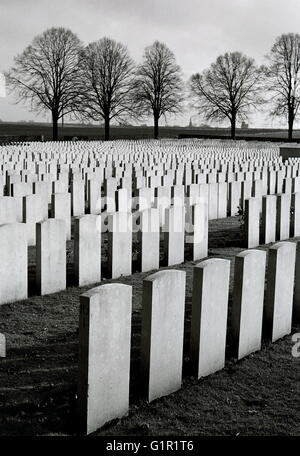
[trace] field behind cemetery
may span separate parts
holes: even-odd
[[[226,368],[198,382],[190,376],[187,356],[190,325],[193,263],[187,253],[187,263],[175,267],[186,271],[187,275],[183,388],[176,393],[148,404],[139,398],[139,378],[138,374],[140,345],[142,280],[150,274],[137,272],[130,276],[122,278],[117,281],[133,286],[131,393],[131,403],[129,416],[106,425],[95,435],[221,435],[225,436],[248,435],[300,435],[299,413],[300,405],[300,359],[291,357],[291,335],[273,344],[264,341],[262,350],[237,363],[228,353]],[[72,286],[72,269],[73,253],[72,242],[68,242],[67,253],[69,286],[65,291],[42,297],[34,295],[34,263],[35,247],[29,249],[29,273],[31,284],[31,297],[27,300],[0,306],[0,327],[7,337],[8,352],[7,358],[0,361],[0,435],[72,435],[76,433],[76,415],[75,411],[78,351],[79,295],[93,286],[78,288]],[[211,221],[209,225],[209,256],[231,259],[230,305],[232,292],[234,256],[243,250],[243,237],[240,217],[230,217],[226,219]],[[104,242],[102,262],[106,261],[106,242]],[[293,327],[292,333],[300,332],[300,327]],[[104,283],[113,282],[105,279]]]
[[[22,122],[18,123],[0,122],[0,140],[5,141],[5,139],[16,141],[30,139],[40,139],[42,134],[45,140],[51,139],[52,135],[52,126],[48,123],[36,123]],[[160,127],[160,138],[175,138],[181,135],[198,135],[206,137],[230,137],[230,129],[222,128],[199,128],[195,127],[191,128],[185,127]],[[66,124],[59,127],[59,139],[70,139],[75,136],[81,139],[104,139],[104,128],[93,125]],[[111,126],[111,139],[145,139],[153,137],[153,128],[150,126],[129,126],[123,127]],[[255,128],[243,129],[237,128],[237,137],[242,137],[262,139],[287,140],[287,129],[253,129]],[[294,137],[295,141],[300,140],[300,130],[294,130]]]

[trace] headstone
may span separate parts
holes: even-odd
[[[218,218],[218,195],[219,197],[218,190],[219,184],[215,183],[211,183],[208,185],[209,189],[209,208],[208,206],[209,215],[208,213],[209,220],[216,219]]]
[[[254,180],[253,185],[253,194],[252,196],[258,200],[259,207],[259,211],[261,214],[262,209],[262,205],[263,187],[263,181],[261,180]]]
[[[26,223],[27,233],[28,245],[33,246],[36,244],[36,223],[48,219],[48,204],[46,199],[42,195],[36,194],[25,196],[23,198],[23,222]]]
[[[110,278],[118,278],[123,275],[124,276],[131,275],[132,271],[132,215],[124,212],[117,212],[115,213],[108,214],[108,224],[109,228],[108,237],[108,267]]]
[[[101,280],[101,215],[88,214],[74,219],[74,272],[76,280],[78,286],[82,286],[98,282]]]
[[[234,181],[229,183],[229,216],[236,216],[238,213],[239,209],[241,206],[241,183],[237,181]]]
[[[66,242],[65,221],[58,219],[49,219],[47,220],[36,224],[36,281],[38,292],[42,295],[48,294],[64,290],[66,287]]]
[[[277,240],[284,240],[290,238],[290,214],[291,194],[278,194],[277,197],[277,201],[276,224],[276,234]]]
[[[266,195],[268,196],[263,196],[262,201],[262,243],[267,244],[271,242],[275,242],[276,238],[276,217],[277,195]]]
[[[184,206],[185,202],[185,197],[184,186],[182,185],[176,185],[172,187],[171,188],[171,192],[172,204],[175,206]]]
[[[6,356],[6,339],[4,334],[0,333],[0,358],[5,358]]]
[[[276,172],[272,171],[269,171],[268,178],[268,192],[271,196],[272,195],[276,193]]]
[[[23,220],[22,205],[22,197],[15,197],[5,196],[0,198],[0,224],[20,222],[20,224]]]
[[[245,201],[245,232],[246,242],[247,248],[251,248],[259,246],[260,221],[260,202],[259,198],[251,198]]]
[[[71,239],[71,197],[70,193],[56,193],[52,195],[52,203],[51,212],[52,218],[64,220],[65,221],[66,239],[69,240]]]
[[[228,205],[227,196],[227,183],[225,182],[220,182],[218,186],[218,211],[217,218],[219,219],[228,217],[227,216],[227,203]]]
[[[184,262],[184,239],[185,233],[184,229],[185,225],[185,208],[178,206],[173,206],[166,209],[165,217],[164,236],[164,243],[165,255],[167,259],[167,266],[178,264]]]
[[[300,192],[299,192],[292,194],[292,200],[291,204],[292,208],[291,225],[291,237],[296,237],[300,236]]]
[[[128,413],[129,403],[130,342],[131,336],[131,321],[132,287],[124,284],[106,284],[93,289],[80,296],[79,347],[78,407],[81,431],[87,434],[97,430],[107,422],[115,418],[120,418]]]
[[[295,275],[295,286],[294,293],[293,312],[293,317],[295,322],[298,323],[300,322],[300,241],[298,241],[296,245],[296,254]]]
[[[27,299],[28,295],[28,282],[27,263],[28,259],[27,248],[27,233],[25,224],[21,223],[11,223],[0,225],[0,256],[1,260],[0,265],[0,305],[6,303]]]
[[[150,209],[151,208],[152,200],[152,192],[150,188],[139,188],[138,191],[137,196],[138,206],[137,210],[142,211],[146,209]]]
[[[244,211],[245,207],[245,200],[251,198],[252,192],[252,182],[250,181],[242,181],[241,184],[241,204]]]
[[[71,185],[71,207],[72,215],[75,216],[80,216],[85,214],[85,198],[84,185],[84,181],[78,180],[73,180],[73,181]]]
[[[192,248],[192,257],[193,261],[199,260],[207,257],[208,253],[208,210],[207,203],[199,203],[191,207],[191,221],[188,227],[188,232],[186,236],[186,243],[191,244]]]
[[[294,282],[295,266],[296,244],[291,242],[278,242],[269,249],[269,254],[267,278],[267,294],[264,317],[267,334],[273,342],[283,337],[291,332],[293,301],[293,294]]]
[[[231,321],[232,341],[235,354],[239,360],[240,359],[261,348],[263,312],[266,258],[266,252],[261,250],[247,250],[236,255],[235,260],[234,287]]]
[[[169,208],[171,204],[171,187],[164,187],[160,186],[156,188],[155,189],[155,207],[160,210],[159,211],[160,222],[160,226],[163,227],[165,223],[166,212],[167,208]]]
[[[192,308],[191,325],[191,336],[190,345],[192,370],[198,378],[209,375],[223,368],[225,364],[225,353],[227,322],[230,260],[218,259],[213,258],[203,261],[194,267]]]
[[[88,208],[90,214],[100,214],[101,212],[101,186],[97,179],[89,179],[87,183]]]
[[[159,210],[154,208],[150,208],[152,209],[147,209],[140,212],[138,214],[140,218],[140,229],[138,232],[139,250],[138,255],[139,269],[143,272],[151,271],[151,270],[160,268],[159,267],[160,239],[159,214]]]
[[[182,375],[183,342],[184,322],[185,294],[185,272],[176,270],[164,270],[151,275],[144,280],[143,287],[142,322],[141,345],[141,384],[144,394],[149,402],[162,396],[170,394],[181,387]]]
[[[283,181],[283,192],[286,193],[290,193],[291,195],[292,191],[292,178],[285,178]]]
[[[115,198],[116,202],[115,207],[116,207],[116,211],[121,212],[129,212],[130,214],[132,207],[132,200],[131,195],[127,188],[122,188],[115,192]]]

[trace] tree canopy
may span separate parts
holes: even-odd
[[[267,64],[264,69],[266,77],[266,88],[269,93],[272,106],[271,114],[275,116],[287,118],[288,122],[288,138],[292,139],[294,121],[299,110],[300,100],[300,34],[289,33],[279,36],[272,47],[270,52],[267,57]]]
[[[214,63],[200,74],[198,73],[191,76],[190,83],[190,90],[199,112],[203,115],[206,120],[214,120],[221,121],[225,119],[229,120],[231,124],[231,137],[235,138],[236,123],[238,119],[242,120],[246,120],[251,109],[255,108],[262,103],[261,92],[261,71],[255,64],[254,60],[246,56],[239,52],[232,52],[219,56]]]
[[[81,43],[77,36],[69,30],[61,27],[59,28],[50,28],[40,35],[36,36],[30,45],[19,55],[14,60],[14,65],[6,75],[7,81],[11,91],[17,92],[18,98],[17,102],[24,101],[29,101],[31,105],[31,109],[38,112],[46,110],[50,110],[52,115],[53,129],[53,139],[57,139],[58,135],[58,121],[62,116],[72,113],[76,108],[78,100],[78,63],[79,53],[82,48]]]
[[[163,115],[180,112],[181,108],[183,84],[180,67],[177,65],[175,57],[171,50],[163,43],[156,41],[153,44],[145,49],[144,55],[142,63],[138,65],[135,73],[134,92],[134,98],[137,111],[143,115],[153,115],[154,121],[154,137],[158,139],[158,126],[159,120]]]
[[[134,66],[134,62],[129,55],[127,48],[122,44],[108,38],[104,38],[90,44],[82,51],[80,59],[80,102],[78,107],[82,116],[97,121],[103,119],[105,126],[105,139],[109,139],[110,120],[115,119],[122,119],[132,113],[132,78]]]

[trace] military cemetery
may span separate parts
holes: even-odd
[[[23,143],[1,146],[1,209],[0,246],[2,277],[0,284],[1,305],[20,302],[38,295],[45,296],[65,291],[62,298],[67,306],[70,286],[90,286],[80,295],[79,338],[77,421],[81,433],[92,433],[113,419],[127,416],[130,405],[129,387],[131,364],[132,310],[136,311],[137,301],[132,308],[133,287],[123,280],[134,274],[143,273],[141,308],[141,333],[139,386],[141,397],[148,402],[179,390],[182,386],[185,325],[186,273],[178,268],[186,262],[192,265],[192,292],[191,325],[187,354],[191,372],[198,380],[223,369],[227,362],[226,345],[230,346],[233,353],[239,360],[261,349],[263,338],[274,342],[291,333],[293,317],[299,321],[299,255],[295,255],[300,213],[299,197],[300,160],[281,157],[279,144],[194,140],[91,142],[69,143]],[[234,276],[230,279],[231,259],[217,258],[209,252],[211,223],[223,223],[227,220],[239,227],[240,251],[235,257]],[[1,356],[8,361],[10,354],[10,339],[1,334]]]

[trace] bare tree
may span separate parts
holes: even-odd
[[[89,44],[82,52],[80,60],[81,78],[81,99],[79,109],[82,116],[97,121],[103,119],[105,126],[105,139],[108,140],[110,136],[110,123],[112,119],[120,119],[125,118],[132,112],[132,100],[131,96],[132,82],[132,75],[134,67],[134,63],[130,57],[126,47],[122,44],[108,38],[104,38],[96,42]]]
[[[181,109],[183,81],[182,81],[180,68],[176,63],[175,56],[165,44],[155,41],[153,44],[145,49],[143,61],[137,68],[134,86],[135,90],[134,99],[137,112],[146,115],[153,115],[154,121],[154,138],[158,139],[159,119],[169,113],[178,113]]]
[[[11,92],[18,94],[18,102],[23,101],[29,101],[31,104],[31,110],[39,112],[46,110],[50,110],[52,115],[53,131],[53,138],[55,141],[58,137],[58,120],[63,116],[72,113],[76,107],[76,102],[78,95],[78,57],[81,46],[80,41],[74,33],[67,29],[63,28],[51,28],[34,38],[31,44],[19,55],[15,59],[15,64],[6,75],[8,84]]]
[[[250,110],[257,107],[263,101],[260,95],[261,89],[260,78],[261,80],[261,70],[255,65],[254,60],[238,52],[232,52],[219,56],[211,66],[200,74],[191,75],[190,86],[191,93],[196,101],[199,112],[204,116],[206,120],[214,120],[221,121],[225,119],[229,119],[231,126],[231,137],[235,139],[237,120],[246,120]]]
[[[272,111],[272,115],[287,118],[288,122],[288,138],[292,140],[294,122],[299,109],[300,101],[300,94],[299,90],[300,80],[300,34],[289,33],[279,36],[272,47],[267,59],[267,64],[265,68],[265,73],[267,81],[267,87],[273,107]]]

